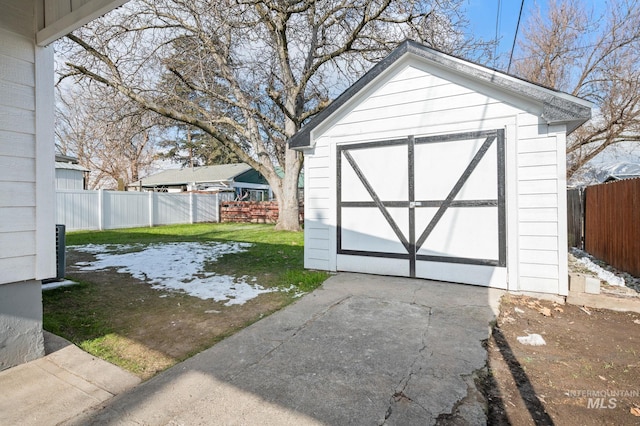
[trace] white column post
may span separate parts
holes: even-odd
[[[104,230],[105,222],[105,213],[104,193],[104,189],[99,189],[98,192],[98,229],[100,230]]]
[[[148,199],[148,203],[149,223],[149,227],[153,227],[154,225],[154,197],[155,191],[151,191],[147,194],[149,194]]]

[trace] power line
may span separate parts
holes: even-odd
[[[501,4],[501,0],[498,0],[498,4],[496,17],[495,34],[494,58],[494,65],[496,60],[497,55],[498,43],[499,45],[498,38],[500,30]]]
[[[509,73],[512,61],[519,29],[522,14],[524,3],[525,0],[521,0],[521,4],[518,19],[512,47],[510,54],[509,65],[508,63],[507,73]]]

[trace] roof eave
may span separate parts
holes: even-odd
[[[543,113],[541,117],[549,124],[567,124],[567,133],[570,133],[591,118],[592,103],[574,96],[535,84],[525,80],[461,59],[452,56],[409,40],[404,42],[389,55],[375,66],[335,100],[324,110],[312,119],[288,141],[289,148],[301,150],[311,148],[311,131],[345,104],[362,89],[390,67],[394,63],[406,54],[411,54],[424,59],[435,65],[499,88],[507,92],[541,103],[543,107]]]

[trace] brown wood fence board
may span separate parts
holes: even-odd
[[[580,249],[584,249],[583,241],[584,233],[584,188],[577,188],[567,190],[567,210],[568,246],[570,247],[576,247]]]
[[[276,223],[279,215],[277,202],[264,202],[242,201],[229,201],[220,203],[220,218],[221,222],[239,222],[262,223]],[[300,221],[303,221],[303,208],[301,205],[300,210]]]
[[[594,256],[619,269],[627,272],[637,277],[640,276],[640,178],[586,187],[585,229],[585,250]]]

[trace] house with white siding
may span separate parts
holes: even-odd
[[[306,125],[289,142],[290,147],[304,152],[305,200],[305,267],[330,271],[348,271],[421,278],[494,287],[514,291],[566,295],[568,291],[566,203],[566,136],[591,117],[591,103],[440,52],[408,40],[385,58]]]
[[[125,3],[127,0],[0,0],[0,118],[0,370],[40,357],[43,353],[41,280],[56,276],[54,205],[55,201],[54,142],[54,57],[51,42],[95,18]]]
[[[79,164],[77,158],[64,155],[55,155],[55,190],[86,190],[87,188],[89,170]]]

